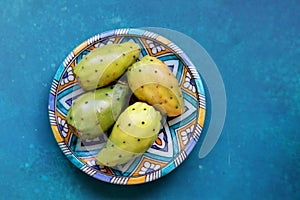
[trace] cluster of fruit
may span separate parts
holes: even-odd
[[[151,146],[157,137],[161,126],[162,115],[173,116],[177,116],[184,112],[184,105],[182,93],[176,78],[167,66],[157,58],[149,56],[145,56],[138,60],[141,50],[139,45],[133,42],[127,42],[120,44],[112,44],[97,48],[92,51],[88,54],[75,66],[74,70],[77,80],[80,85],[86,92],[74,100],[67,116],[67,123],[74,129],[77,136],[83,139],[92,139],[111,130],[108,140],[104,147],[100,150],[96,158],[99,165],[114,166],[125,163],[143,153]],[[137,100],[135,103],[125,106],[131,90]],[[117,81],[122,75],[126,75],[127,83]]]

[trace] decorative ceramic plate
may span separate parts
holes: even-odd
[[[73,50],[59,67],[52,83],[49,100],[49,115],[51,127],[55,138],[59,146],[68,159],[77,167],[87,174],[95,178],[106,182],[125,185],[145,183],[155,180],[169,173],[182,163],[192,150],[196,144],[201,133],[205,117],[205,97],[203,85],[200,77],[195,67],[185,53],[173,43],[167,39],[155,33],[139,29],[119,29],[106,32],[96,35],[85,41]],[[185,106],[185,112],[178,117],[168,118],[161,130],[158,137],[151,147],[141,156],[125,164],[121,165],[118,169],[100,166],[97,165],[95,158],[99,150],[104,144],[105,140],[100,137],[90,140],[81,140],[76,137],[66,122],[66,116],[73,100],[83,92],[76,80],[73,69],[82,58],[95,48],[114,43],[122,43],[128,41],[133,41],[141,46],[141,51],[140,58],[148,54],[159,59],[169,66],[178,81],[183,93]]]

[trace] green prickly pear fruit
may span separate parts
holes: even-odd
[[[105,146],[101,149],[96,158],[99,165],[114,166],[125,163],[134,158],[144,153],[154,142],[158,135],[160,129],[162,116],[161,116],[160,112],[156,111],[153,107],[145,103],[140,102],[136,102],[123,111],[116,122]]]
[[[99,136],[108,130],[114,123],[117,119],[124,107],[126,102],[126,98],[129,91],[129,87],[127,85],[117,84],[115,85],[106,87],[85,93],[75,99],[69,111],[68,112],[66,121],[72,128],[76,130],[75,133],[79,137],[83,139],[90,139]]]
[[[148,56],[144,56],[140,61],[133,64],[128,70],[127,74],[129,86],[135,95],[139,100],[144,101],[155,107],[160,111],[168,116],[178,116],[184,112],[184,102],[181,89],[176,78],[166,64],[154,57]]]
[[[134,63],[139,56],[140,52],[140,48],[139,45],[133,42],[127,42],[120,44],[111,44],[100,47],[93,50],[88,54],[75,66],[74,71],[78,82],[84,90],[91,90],[96,88],[103,87],[111,83],[117,79],[126,71],[128,67]]]

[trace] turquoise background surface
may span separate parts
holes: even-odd
[[[0,81],[0,130],[2,142],[0,146],[0,199],[129,199],[133,198],[156,199],[300,199],[300,133],[299,129],[300,113],[300,1],[259,0],[249,1],[226,0],[204,1],[126,1],[88,1],[2,0],[0,11],[1,76]],[[118,28],[148,27],[168,28],[182,32],[193,38],[203,46],[215,61],[223,78],[227,95],[227,115],[223,132],[217,144],[211,153],[203,159],[199,159],[200,141],[186,160],[170,174],[154,182],[133,186],[122,186],[105,183],[91,178],[72,165],[61,152],[54,138],[49,125],[47,105],[51,82],[58,67],[71,50],[83,41],[98,33]]]

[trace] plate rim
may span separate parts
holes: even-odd
[[[48,106],[48,114],[52,132],[58,145],[69,161],[83,172],[96,179],[113,184],[126,185],[131,185],[147,183],[158,179],[170,173],[184,161],[194,148],[198,142],[200,137],[206,116],[206,96],[203,84],[203,81],[197,69],[193,64],[188,56],[174,43],[165,37],[153,32],[142,29],[132,28],[124,28],[120,29],[113,29],[93,36],[84,41],[73,49],[64,60],[58,68],[52,81],[49,97]],[[61,73],[76,57],[79,54],[90,46],[106,37],[121,36],[130,35],[145,38],[150,38],[160,42],[167,46],[177,54],[177,57],[181,58],[191,72],[196,83],[199,105],[197,112],[199,113],[198,118],[200,118],[200,112],[199,114],[200,107],[203,111],[202,115],[203,119],[202,126],[199,124],[200,130],[197,130],[197,136],[194,143],[189,143],[185,148],[178,152],[177,156],[172,159],[168,164],[158,170],[142,175],[134,177],[116,176],[103,173],[93,168],[80,160],[72,151],[65,142],[58,130],[55,113],[56,103],[56,92],[59,82],[58,75],[60,78]],[[197,120],[197,125],[200,123]],[[192,131],[195,132],[196,128]]]

